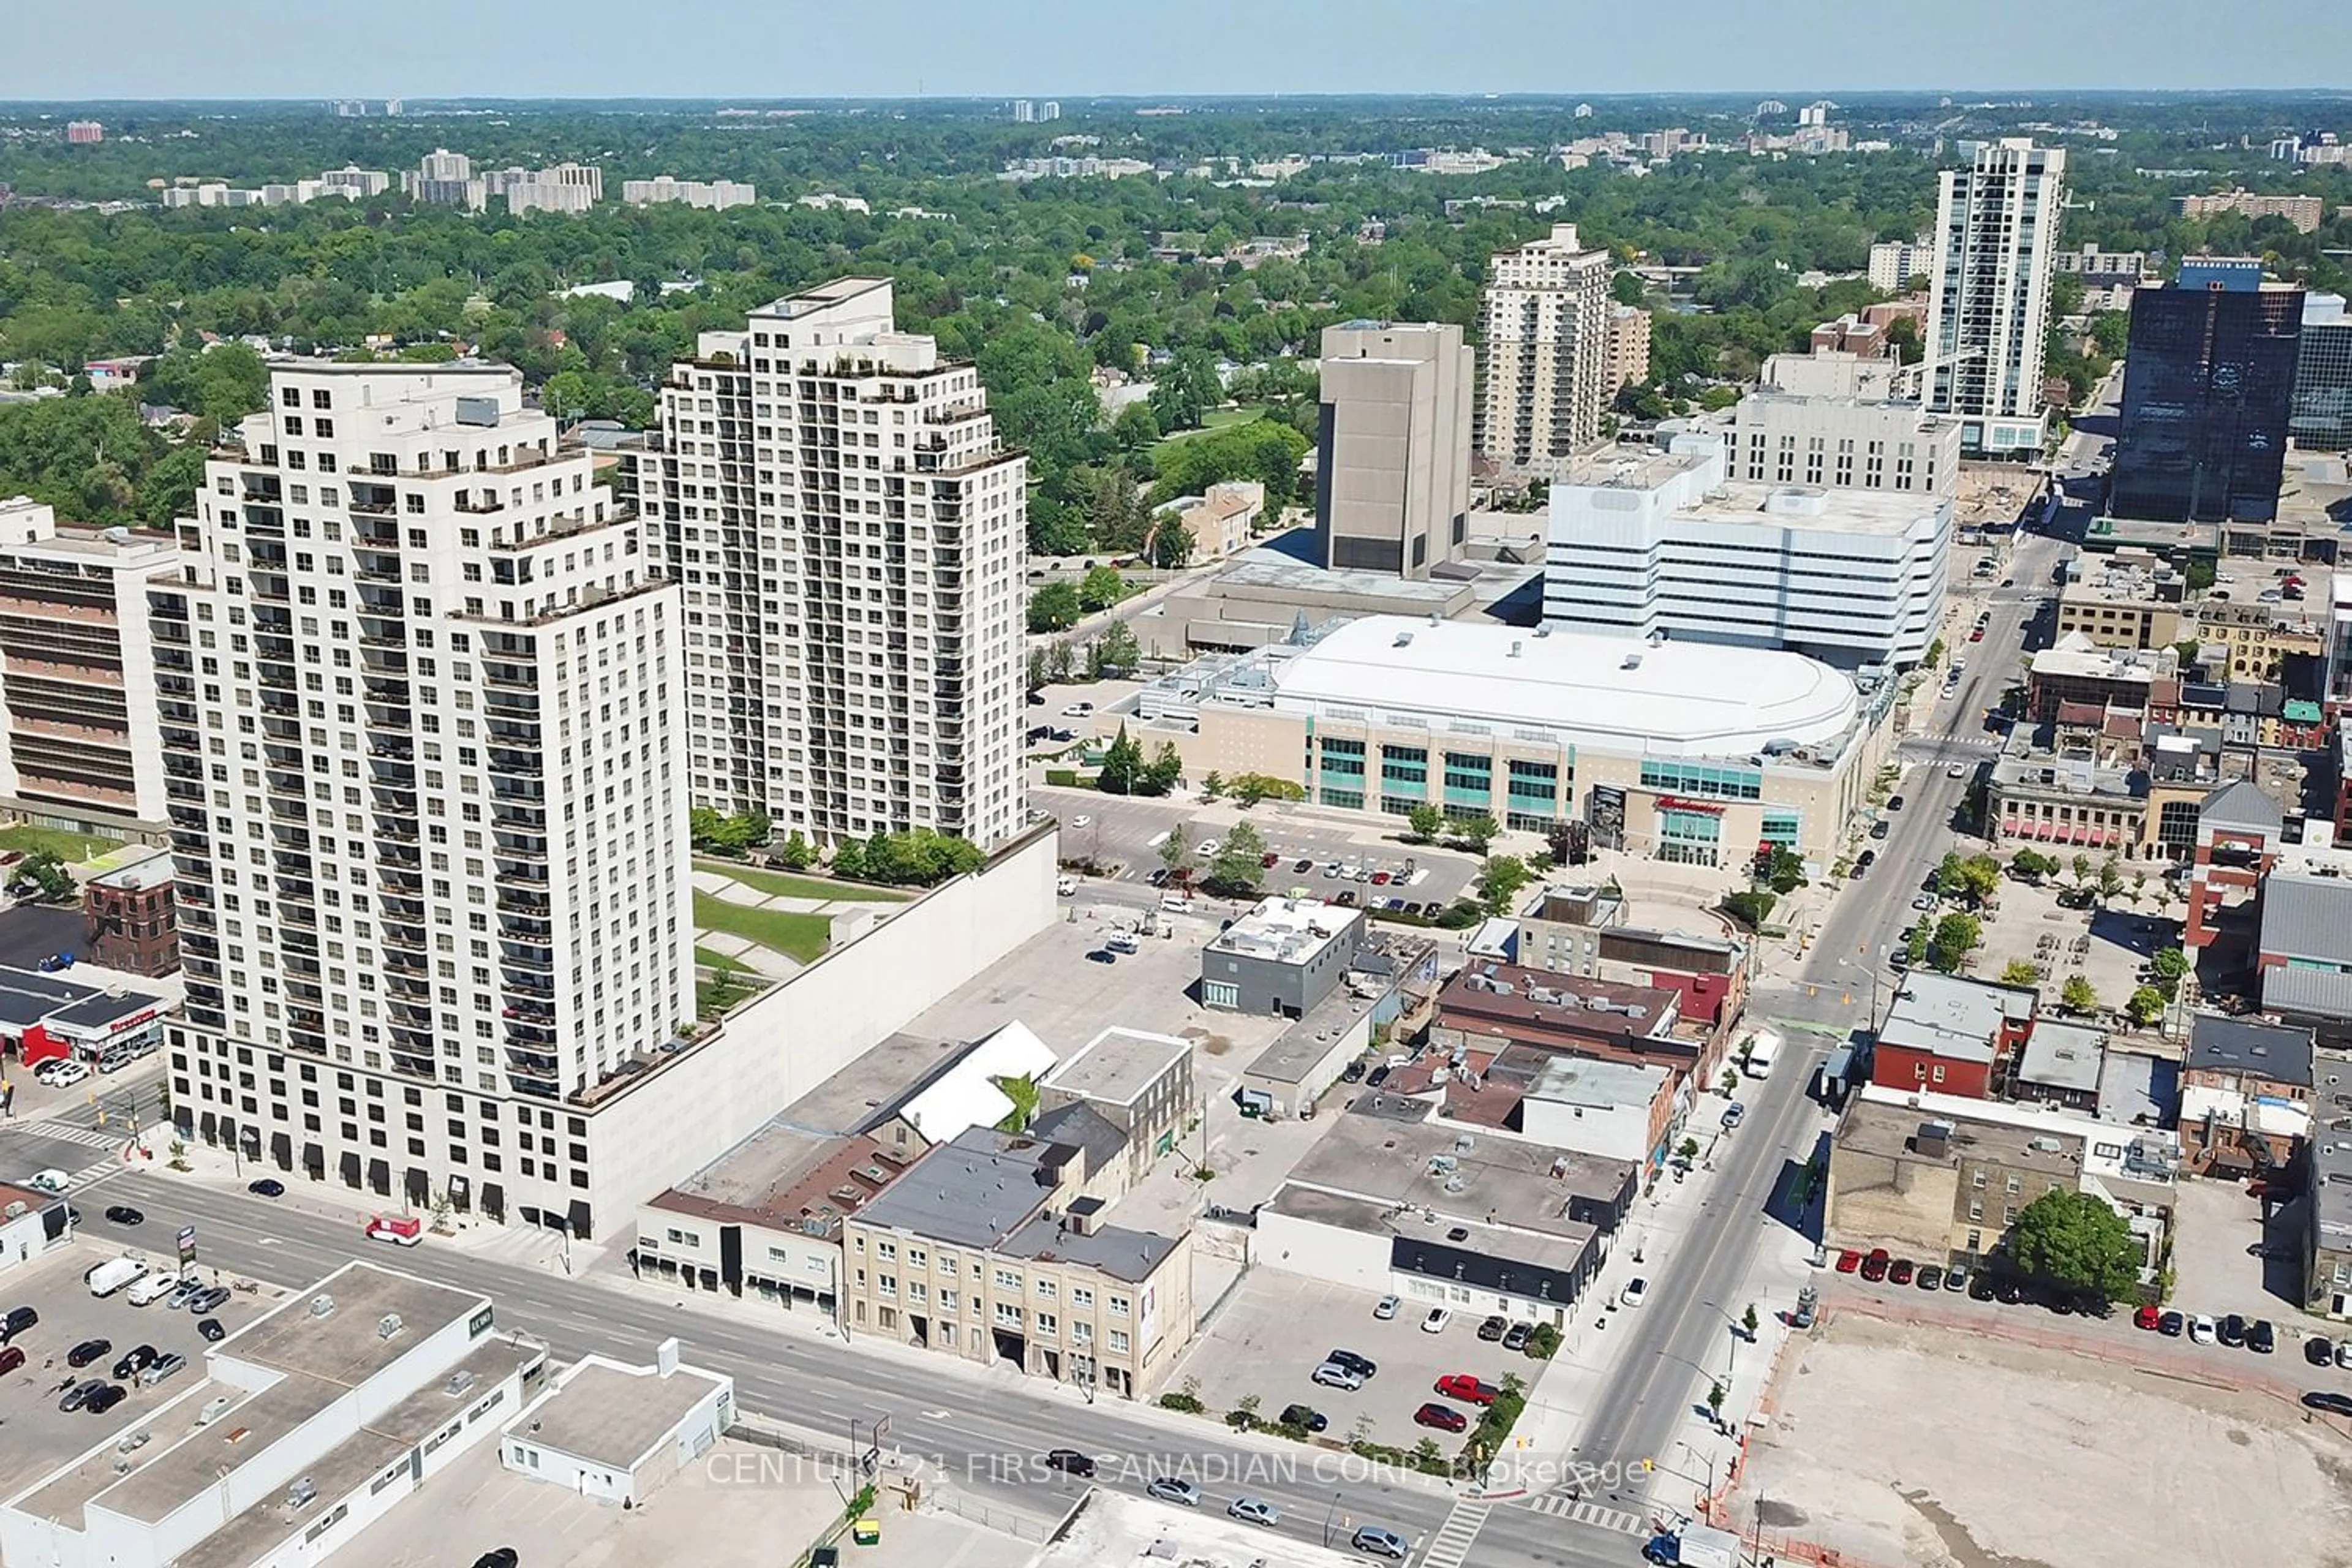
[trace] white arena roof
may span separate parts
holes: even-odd
[[[1465,722],[1492,726],[1500,740],[1517,729],[1542,731],[1571,742],[1633,754],[1720,757],[1754,755],[1774,742],[1814,747],[1838,740],[1856,720],[1861,700],[1851,679],[1829,666],[1796,653],[1669,640],[1654,646],[1635,639],[1396,616],[1370,616],[1348,622],[1274,668],[1277,709],[1339,720],[1339,708],[1359,710],[1366,721],[1393,724],[1400,716],[1460,733]]]

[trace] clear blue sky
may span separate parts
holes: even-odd
[[[1076,96],[1231,93],[1744,91],[2085,88],[2186,89],[2341,84],[2312,27],[2327,8],[2280,0],[1982,0],[1894,7],[1819,0],[1679,0],[1671,5],[1581,0],[0,0],[0,100],[107,98]]]

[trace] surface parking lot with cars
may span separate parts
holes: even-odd
[[[1466,1428],[1475,1428],[1482,1408],[1474,1399],[1437,1391],[1438,1380],[1464,1375],[1497,1389],[1507,1374],[1531,1383],[1542,1363],[1479,1337],[1482,1314],[1456,1310],[1440,1331],[1427,1332],[1423,1326],[1433,1302],[1402,1297],[1392,1319],[1376,1317],[1381,1295],[1266,1270],[1255,1273],[1238,1287],[1188,1356],[1179,1379],[1199,1379],[1197,1395],[1211,1412],[1223,1414],[1255,1394],[1260,1418],[1272,1424],[1292,1404],[1305,1405],[1328,1418],[1322,1437],[1342,1444],[1357,1436],[1359,1420],[1370,1417],[1370,1440],[1406,1449],[1430,1436],[1448,1454],[1458,1451],[1465,1434],[1418,1425],[1414,1414],[1425,1404],[1438,1404],[1460,1414]],[[1347,1352],[1374,1363],[1377,1372],[1354,1392],[1316,1384],[1312,1376],[1332,1349]]]
[[[21,1478],[40,1474],[62,1459],[136,1426],[159,1408],[203,1382],[206,1342],[199,1330],[200,1315],[169,1306],[169,1297],[138,1307],[129,1288],[98,1299],[84,1282],[85,1272],[136,1250],[149,1265],[177,1274],[173,1235],[152,1219],[133,1227],[109,1222],[96,1207],[87,1207],[77,1241],[0,1279],[0,1310],[33,1309],[39,1321],[14,1334],[8,1344],[26,1357],[23,1364],[0,1375],[0,1469]],[[110,1375],[121,1360],[142,1344],[184,1359],[185,1368],[152,1385]],[[270,1293],[231,1290],[227,1300],[206,1314],[226,1334],[236,1332],[276,1300]],[[100,1414],[58,1408],[68,1388],[92,1379],[123,1388],[123,1398]],[[79,1370],[67,1364],[76,1347],[102,1339],[110,1347]],[[194,1272],[209,1286],[215,1272],[199,1266]]]

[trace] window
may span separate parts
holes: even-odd
[[[999,1300],[994,1307],[995,1321],[1001,1325],[1019,1327],[1024,1320],[1024,1310],[1016,1304]]]
[[[1116,1355],[1127,1355],[1129,1352],[1130,1340],[1127,1331],[1119,1330],[1113,1330],[1108,1332],[1108,1339],[1109,1353]]]
[[[1017,1272],[1000,1268],[993,1272],[993,1282],[998,1289],[1018,1292],[1022,1288],[1022,1279]]]
[[[1235,1010],[1240,1009],[1240,988],[1236,983],[1207,981],[1202,981],[1202,1002],[1208,1007]]]
[[[1129,1301],[1128,1298],[1114,1295],[1108,1299],[1108,1304],[1110,1314],[1115,1317],[1125,1318],[1129,1315]]]

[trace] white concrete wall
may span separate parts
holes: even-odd
[[[949,882],[742,1007],[695,1049],[591,1118],[593,1201],[599,1235],[625,1227],[645,1199],[690,1175],[829,1077],[1045,928],[1056,919],[1057,834],[1048,828],[1001,855],[983,870]]]
[[[1528,1140],[1591,1155],[1644,1164],[1649,1153],[1649,1106],[1576,1106],[1529,1096],[1521,1101],[1524,1136]]]
[[[1328,1282],[1380,1293],[1391,1289],[1391,1239],[1388,1236],[1360,1233],[1262,1209],[1252,1251],[1255,1264]]]

